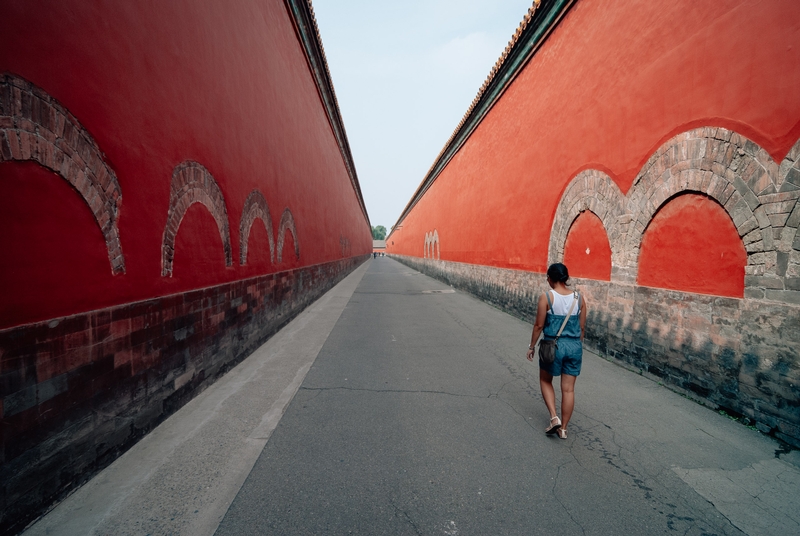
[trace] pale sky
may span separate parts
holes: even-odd
[[[465,113],[480,87],[531,5],[533,0],[405,0],[401,2],[377,0],[313,0],[313,6],[368,213],[373,226],[384,225],[388,230],[393,225]]]

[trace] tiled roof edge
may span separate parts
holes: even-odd
[[[576,0],[535,0],[487,77],[467,111],[404,209],[392,230],[398,227],[480,123],[489,111],[539,48],[551,31],[560,21]]]
[[[288,12],[293,21],[298,38],[302,45],[330,123],[345,164],[353,188],[355,192],[362,211],[368,226],[370,222],[359,183],[354,162],[346,133],[321,39],[311,0],[284,0]]]

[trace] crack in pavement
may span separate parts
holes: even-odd
[[[654,509],[664,516],[668,528],[672,531],[680,531],[678,523],[688,523],[687,529],[696,528],[707,531],[720,524],[705,513],[692,506],[679,490],[664,484],[657,475],[669,473],[665,467],[654,477],[648,477],[638,468],[633,466],[628,459],[632,452],[618,443],[616,430],[602,423],[611,435],[605,440],[594,432],[595,428],[603,429],[596,426],[589,429],[578,428],[577,435],[583,435],[585,440],[582,444],[587,452],[596,452],[601,460],[605,460],[618,473],[626,476],[633,485],[644,493],[644,497],[655,505]],[[711,507],[710,511],[723,517],[727,523],[728,528],[740,534],[740,529],[708,499],[702,497],[703,501]],[[602,479],[603,475],[584,465],[571,448],[570,453],[582,469]],[[697,517],[682,516],[675,512],[693,512]],[[606,481],[622,488],[626,484]],[[659,508],[669,507],[673,512],[660,510]],[[609,448],[608,441],[616,448]],[[731,532],[724,530],[726,534]]]
[[[629,463],[628,459],[637,460],[636,452],[645,452],[647,442],[638,442],[634,445],[623,446],[618,431],[605,423],[576,410],[571,425],[577,437],[587,434],[595,439],[588,445],[577,442],[571,442],[569,450],[570,456],[580,467],[599,478],[604,478],[602,472],[593,471],[590,465],[582,464],[576,448],[589,446],[589,451],[594,450],[614,471],[623,476],[623,480],[612,484],[626,490],[631,486],[640,491],[656,511],[673,501],[681,506],[670,505],[670,510],[662,511],[664,522],[670,531],[690,531],[700,526],[702,530],[709,531],[722,520],[715,521],[709,517],[709,513],[696,512],[696,519],[679,514],[679,512],[693,512],[697,509],[680,496],[680,492],[668,486],[664,486],[658,479],[649,475],[650,471],[643,472]],[[511,357],[511,353],[495,346],[488,347],[484,344],[485,338],[480,336],[480,325],[475,331],[456,316],[457,312],[446,311],[454,322],[477,337],[476,346],[496,359],[508,372],[514,380],[505,384],[504,388],[515,381],[519,381],[521,390],[528,392],[532,400],[541,400],[537,378],[534,369],[528,370]],[[538,431],[534,423],[508,400],[498,392],[497,397],[521,418],[531,429]],[[660,434],[658,428],[648,423],[648,428],[651,438],[658,438]],[[723,533],[740,530],[726,518],[728,530],[723,529]],[[657,385],[646,385],[646,389],[659,389]],[[578,423],[593,423],[588,427],[582,427]],[[666,468],[661,468],[661,474],[667,474]],[[625,444],[631,441],[626,436]],[[684,524],[685,529],[680,529],[680,524]],[[714,436],[701,429],[709,436]],[[590,432],[595,427],[595,433]]]
[[[570,518],[581,530],[584,535],[586,535],[585,529],[579,521],[575,519],[571,511],[562,501],[558,495],[556,488],[557,487],[561,472],[562,468],[569,462],[566,462],[557,466],[556,477],[555,475],[553,486],[551,491],[552,495],[561,506]]]
[[[511,381],[504,382],[496,393],[490,393],[488,397],[489,398],[499,398],[502,392],[508,384],[513,383],[514,380],[509,380]]]
[[[515,413],[520,416],[525,424],[529,426],[532,430],[536,430],[532,422],[521,413],[513,406],[507,401],[500,397],[496,398],[501,401],[505,404]]]
[[[411,525],[417,535],[423,535],[419,528],[408,513],[397,506],[394,501],[390,499],[389,503],[395,510],[395,515],[403,518]]]

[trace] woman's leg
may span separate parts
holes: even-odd
[[[567,425],[570,420],[574,407],[574,386],[577,377],[567,374],[561,374],[561,384],[562,400],[561,404],[562,414],[562,428],[566,429]]]
[[[540,369],[540,386],[543,398],[551,417],[557,417],[556,409],[554,388],[552,384],[553,376],[545,370]]]

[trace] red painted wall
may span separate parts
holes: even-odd
[[[388,252],[421,257],[425,233],[436,227],[440,238],[441,259],[542,272],[546,271],[550,233],[557,206],[566,186],[579,172],[592,168],[608,173],[625,195],[648,158],[670,137],[700,126],[722,126],[740,133],[767,150],[779,163],[800,136],[800,12],[800,3],[776,0],[754,3],[743,0],[653,2],[642,0],[610,4],[599,0],[579,0],[417,204],[388,239]],[[702,292],[716,292],[707,285]],[[715,221],[712,213],[704,224]]]
[[[744,267],[747,262],[747,253],[733,223],[725,210],[714,201],[701,195],[685,194],[670,201],[655,215],[645,232],[640,252],[638,285],[690,291],[700,293],[736,297],[744,297]]]
[[[577,277],[609,281],[611,280],[611,250],[608,238],[601,220],[593,213],[585,210],[575,221],[569,231],[565,245],[563,262],[568,268],[571,277]]]
[[[342,258],[340,237],[346,237],[351,245],[348,256],[370,253],[371,233],[359,205],[305,56],[283,2],[279,0],[101,2],[59,1],[4,2],[0,8],[0,71],[23,77],[62,103],[91,134],[117,176],[122,193],[119,229],[127,273],[112,277],[104,240],[88,206],[64,179],[32,162],[0,162],[0,328],[192,289]],[[214,176],[226,200],[234,264],[226,268],[219,232],[209,212],[201,205],[191,206],[177,235],[173,277],[161,277],[161,245],[169,204],[173,168],[187,159],[199,162]],[[300,260],[294,257],[292,240],[287,240],[282,264],[270,264],[266,233],[258,220],[250,237],[248,265],[239,267],[239,222],[246,196],[257,187],[269,204],[275,231],[286,206],[292,211],[301,248]]]

